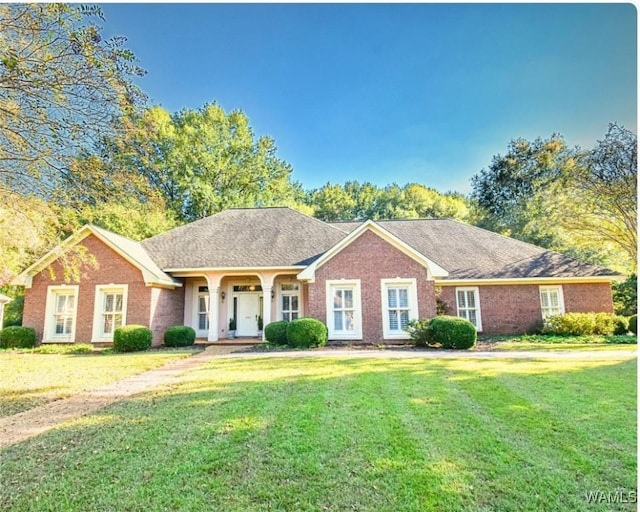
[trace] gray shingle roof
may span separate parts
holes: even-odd
[[[349,222],[326,223],[288,208],[263,208],[259,209],[230,209],[143,241],[141,245],[161,269],[276,267],[307,266],[363,223]],[[579,277],[616,276],[616,272],[582,262],[573,258],[450,219],[416,219],[412,220],[381,220],[376,223],[449,272],[448,279],[484,279],[550,277]]]
[[[450,272],[447,279],[486,279],[509,278],[555,277],[580,277],[613,276],[617,273],[534,245],[510,238],[473,226],[449,219],[424,219],[420,220],[406,220],[378,221],[377,223]]]
[[[162,269],[271,267],[306,266],[343,238],[346,234],[336,227],[288,208],[263,208],[259,209],[229,209],[143,241],[142,245]]]

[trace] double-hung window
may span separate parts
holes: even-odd
[[[540,294],[540,298],[542,317],[544,319],[550,316],[564,314],[564,306],[562,286],[540,286],[539,290]]]
[[[334,281],[327,281],[327,324],[329,332],[330,339],[362,339],[360,287],[360,280],[336,280]]]
[[[409,334],[404,330],[410,320],[418,318],[416,279],[381,279],[382,300],[383,335],[385,339],[404,339],[409,338]]]
[[[93,340],[98,342],[105,341],[112,341],[115,330],[120,327],[126,324],[127,297],[128,285],[97,285],[96,289],[94,309]]]
[[[300,310],[300,285],[297,283],[283,283],[280,290],[281,294],[281,304],[282,320],[287,321],[291,321],[299,318]]]
[[[208,332],[209,328],[209,291],[208,286],[198,286],[197,305],[197,318],[198,332],[203,333]]]
[[[74,342],[77,306],[78,286],[48,286],[47,300],[45,310],[45,330],[43,342]]]
[[[468,320],[470,322],[475,326],[477,331],[482,331],[481,315],[480,308],[479,289],[476,287],[469,287],[465,288],[456,288],[457,315]]]

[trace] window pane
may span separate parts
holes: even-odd
[[[201,313],[205,313],[207,310],[207,301],[205,297],[199,297],[198,302],[198,312]]]
[[[115,299],[116,300],[115,307],[115,311],[118,312],[122,312],[123,308],[123,294],[116,294]]]
[[[404,308],[408,307],[408,289],[406,288],[399,288],[398,291],[399,298],[398,303],[399,301],[399,306]]]
[[[334,309],[341,309],[343,306],[343,291],[341,290],[335,290],[334,295]]]
[[[298,304],[298,296],[292,296],[291,299],[291,309],[295,311],[296,311],[299,309]]]
[[[284,283],[286,284],[282,284],[281,289],[284,291],[295,291],[299,290],[299,284],[293,283]]]
[[[468,310],[468,318],[467,318],[473,325],[477,327],[477,322],[476,311],[474,310]]]
[[[457,292],[458,302],[459,308],[465,308],[466,306],[466,296],[464,291],[459,291]]]
[[[400,312],[400,329],[404,329],[407,325],[409,321],[409,312],[405,310]]]
[[[114,310],[114,295],[112,294],[106,294],[105,297],[105,304],[104,311],[107,312],[113,312]]]
[[[114,330],[122,326],[122,314],[115,314],[114,317]]]
[[[64,319],[60,318],[59,317],[56,321],[55,333],[58,334],[63,334],[64,332]]]
[[[56,310],[58,313],[62,313],[65,311],[67,302],[66,303],[67,297],[66,295],[58,295],[57,297]]]
[[[291,319],[293,320],[298,319],[299,314],[297,312],[293,312],[292,314],[291,312]]]
[[[551,306],[552,308],[557,309],[559,305],[559,299],[557,291],[553,290],[549,290],[549,295]]]
[[[467,296],[467,307],[471,308],[475,308],[475,292],[470,290],[466,292]]]
[[[389,326],[390,330],[398,330],[398,312],[395,310],[390,310],[389,313]]]
[[[397,290],[394,288],[388,288],[387,291],[388,300],[388,304],[389,308],[393,308],[397,307],[398,303],[397,298]]]
[[[207,315],[205,314],[199,314],[199,322],[198,326],[199,330],[207,330],[208,328]]]
[[[345,330],[350,331],[354,330],[354,312],[352,311],[346,311],[344,321],[345,319]]]
[[[343,329],[343,313],[340,311],[335,311],[334,314],[334,330],[338,331],[342,331]]]
[[[105,315],[104,320],[103,330],[104,334],[112,334],[113,332],[113,319],[112,315]]]
[[[344,307],[349,309],[353,308],[353,290],[348,289],[350,290],[344,290]]]

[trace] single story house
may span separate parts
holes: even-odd
[[[13,282],[26,287],[23,324],[36,329],[40,342],[78,342],[111,343],[115,327],[126,324],[142,324],[152,328],[155,346],[162,343],[164,331],[172,325],[192,325],[198,337],[214,342],[228,337],[230,320],[234,320],[238,337],[258,337],[261,324],[307,316],[327,323],[330,340],[371,343],[391,342],[409,337],[403,328],[410,319],[435,317],[438,302],[447,313],[469,319],[482,334],[514,334],[533,330],[546,316],[567,312],[612,312],[611,280],[619,277],[615,272],[451,219],[426,219],[327,223],[285,207],[252,209],[231,209],[138,242],[89,224],[21,273]],[[81,247],[89,256],[79,265],[78,276],[67,282],[61,256],[70,249]]]

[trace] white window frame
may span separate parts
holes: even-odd
[[[104,311],[104,298],[107,293],[122,293],[123,297],[122,312],[122,326],[126,325],[127,308],[128,298],[128,284],[110,284],[108,285],[96,285],[95,289],[94,312],[92,335],[92,342],[108,342],[113,341],[113,333],[104,333],[103,329],[104,325],[103,319]]]
[[[467,316],[461,315],[461,309],[458,296],[458,291],[469,292],[473,292],[474,296],[476,316],[476,331],[482,332],[482,328],[481,307],[480,298],[479,287],[455,287],[456,303],[456,308],[457,316],[463,318],[468,319]],[[468,310],[472,308],[462,308],[465,310]]]
[[[381,287],[383,330],[383,339],[410,339],[410,334],[401,329],[392,330],[389,325],[389,315],[388,290],[391,288],[407,288],[408,302],[409,321],[418,319],[419,315],[418,308],[417,279],[413,278],[396,278],[392,279],[381,279]]]
[[[210,315],[210,293],[208,289],[208,283],[204,281],[202,282],[198,282],[194,284],[193,316],[193,327],[196,332],[196,336],[200,338],[208,336],[209,329],[211,320]],[[200,310],[200,298],[204,298],[206,321],[206,329],[200,329],[200,315],[204,314]],[[208,291],[200,291],[200,287],[206,287]]]
[[[362,340],[362,316],[361,293],[361,283],[360,279],[350,280],[326,280],[326,322],[328,329],[329,338],[333,340]],[[354,329],[350,331],[335,330],[333,299],[335,289],[350,289],[353,291],[354,323]]]
[[[47,296],[45,308],[45,318],[43,338],[43,343],[75,343],[77,313],[78,309],[79,285],[51,285],[47,287]],[[74,309],[72,313],[72,321],[71,332],[67,335],[59,335],[55,333],[56,323],[54,318],[57,302],[58,295],[72,295],[75,297],[74,302]]]
[[[279,293],[278,302],[279,311],[278,312],[278,316],[280,320],[290,321],[291,319],[292,313],[297,312],[297,318],[301,318],[303,316],[301,292],[302,292],[302,284],[298,282],[281,282],[278,288]],[[290,306],[289,310],[284,310],[283,299],[286,296],[293,297],[297,297],[298,302],[298,306],[297,310],[291,309],[291,298],[290,301]],[[283,286],[298,285],[298,290],[284,290]],[[288,320],[284,318],[285,313],[289,313],[289,318]]]
[[[548,285],[544,286],[539,286],[539,292],[541,312],[543,320],[550,316],[558,315],[565,313],[564,299],[563,294],[563,290],[562,285]],[[558,313],[553,313],[545,312],[545,308],[543,304],[543,294],[547,293],[556,291],[558,299]],[[550,309],[549,307],[546,309]]]

